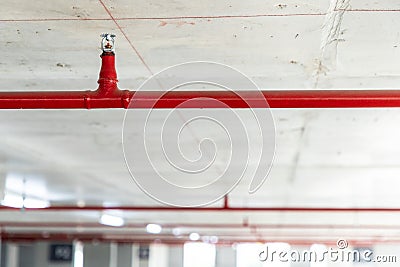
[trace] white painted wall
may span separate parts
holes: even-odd
[[[26,244],[22,245],[20,244],[18,249],[19,253],[18,259],[19,263],[18,267],[72,267],[72,262],[68,263],[50,262],[49,257],[49,242],[36,242],[38,243]]]

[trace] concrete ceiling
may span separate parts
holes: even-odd
[[[150,76],[169,66],[190,61],[211,61],[226,64],[238,69],[254,80],[261,89],[395,89],[400,81],[400,40],[398,15],[400,3],[388,0],[379,2],[370,0],[254,1],[146,1],[41,1],[5,0],[0,11],[0,30],[1,34],[0,91],[33,90],[78,90],[95,89],[100,64],[99,33],[110,32],[117,34],[116,52],[120,88],[136,89]],[[268,180],[256,194],[247,194],[248,180],[241,183],[230,195],[230,204],[236,206],[364,207],[399,207],[400,148],[399,131],[400,114],[398,109],[368,109],[292,110],[274,109],[273,113],[276,131],[276,147],[275,160]],[[53,110],[2,110],[0,114],[0,167],[3,190],[51,201],[51,205],[159,205],[138,188],[129,175],[122,152],[122,123],[125,110]],[[383,213],[379,214],[340,213],[319,215],[303,213],[231,213],[218,214],[121,212],[129,224],[154,222],[177,225],[187,223],[242,223],[244,219],[255,224],[278,224],[331,225],[378,225],[400,222],[400,215]],[[0,221],[97,223],[101,212],[48,212],[44,213],[0,212]],[[340,234],[362,238],[398,238],[399,229],[384,231],[379,227],[374,230],[338,231],[311,229],[308,238],[335,237]],[[254,234],[248,229],[234,230],[235,239],[255,237],[271,238],[276,235],[289,238],[305,232],[303,228]],[[215,134],[215,130],[198,124],[192,131],[203,134]],[[199,145],[195,135],[187,134],[185,146],[195,148]],[[219,227],[203,230],[195,227],[190,231],[202,231],[206,234],[223,235]],[[39,228],[6,228],[12,231],[44,231]],[[89,229],[80,227],[81,232],[102,232],[103,228]],[[76,227],[66,227],[58,231],[77,231]],[[158,112],[160,124],[167,112]],[[184,181],[185,175],[176,175],[177,182]],[[229,153],[229,147],[222,147],[220,153]],[[18,184],[21,179],[27,180],[27,187]],[[219,161],[217,169],[224,165]],[[143,177],[149,174],[142,170]]]

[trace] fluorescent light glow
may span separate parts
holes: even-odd
[[[160,225],[156,224],[148,224],[146,227],[146,231],[149,233],[153,234],[157,234],[161,233],[162,229],[162,227]]]
[[[24,205],[24,201],[22,196],[7,194],[6,194],[4,198],[5,199],[1,201],[1,204],[5,206],[17,208],[22,208]]]
[[[19,208],[45,208],[50,206],[50,205],[49,201],[42,200],[31,198],[26,198],[24,199],[21,195],[11,194],[7,193],[4,198],[5,199],[1,201],[1,205],[10,207]]]
[[[35,199],[28,198],[24,200],[24,207],[29,208],[45,208],[50,206],[50,203],[47,201]]]
[[[103,214],[100,219],[100,222],[101,224],[110,226],[119,227],[124,225],[124,221],[123,218],[111,215],[105,214]]]
[[[197,233],[192,233],[189,235],[189,239],[192,241],[198,241],[200,239],[200,235]]]

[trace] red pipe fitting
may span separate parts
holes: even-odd
[[[115,66],[115,56],[114,52],[103,52],[102,56],[101,54],[102,63],[100,71],[99,78],[98,82],[99,86],[97,90],[98,94],[104,96],[111,95],[115,94],[118,89],[119,91],[117,84],[118,80],[117,79],[117,74]]]

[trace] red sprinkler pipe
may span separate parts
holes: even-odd
[[[84,242],[90,242],[94,241],[101,242],[129,243],[144,244],[159,243],[171,245],[182,245],[190,240],[186,238],[178,238],[174,237],[170,238],[159,238],[156,236],[138,237],[134,235],[125,234],[121,235],[108,235],[92,233],[88,234],[83,233],[79,234],[73,233],[45,233],[11,233],[5,232],[0,235],[1,240],[12,242],[24,242],[47,241],[66,241],[70,242],[76,240]],[[239,243],[248,243],[259,242],[263,243],[270,242],[284,242],[292,245],[309,246],[316,242],[334,247],[336,246],[336,242],[326,238],[325,239],[299,238],[294,239],[285,237],[279,238],[264,238],[256,239],[246,238],[229,237],[225,238],[219,238],[219,242],[215,245],[231,245]],[[347,239],[348,243],[354,246],[369,246],[375,244],[400,244],[400,239],[397,237],[393,237],[389,239],[377,237],[369,239],[361,238]]]
[[[141,92],[139,97],[135,97],[135,108],[172,109],[191,99],[190,103],[178,108],[224,108],[213,100],[217,100],[232,108],[266,108],[265,100],[267,100],[270,108],[371,108],[400,107],[400,90],[295,90],[287,91],[261,91],[264,98],[260,98],[259,92],[247,91],[245,96],[252,99],[250,103],[245,101],[242,97],[237,95],[233,92],[221,91],[173,91],[165,93],[158,91]],[[63,91],[41,92],[0,92],[0,109],[77,109],[122,108],[127,109],[135,91],[121,90],[109,90],[111,86],[102,84],[102,79],[98,91]],[[102,56],[104,61],[110,56]]]
[[[390,224],[369,225],[363,224],[360,225],[356,224],[284,224],[261,224],[257,223],[253,224],[229,223],[172,223],[162,224],[162,227],[167,229],[180,228],[190,229],[194,228],[199,229],[250,229],[254,228],[258,230],[272,230],[281,229],[298,230],[349,230],[347,229],[356,230],[400,230],[400,225]],[[5,228],[34,228],[38,229],[45,228],[77,228],[77,227],[93,229],[101,229],[105,228],[110,229],[114,229],[113,226],[109,226],[98,223],[88,222],[27,222],[5,221],[0,221],[0,227]],[[128,223],[123,226],[124,229],[144,229],[147,224],[135,223]]]
[[[0,109],[87,109],[110,108],[145,108],[168,109],[176,108],[181,104],[189,100],[189,102],[178,108],[224,108],[224,105],[217,104],[217,100],[232,108],[266,108],[265,99],[271,108],[359,108],[400,107],[400,90],[295,90],[261,91],[241,91],[240,95],[231,91],[172,91],[168,92],[156,91],[137,92],[125,90],[119,90],[117,84],[117,74],[115,68],[114,35],[104,34],[102,42],[103,54],[101,55],[102,63],[98,82],[100,87],[95,91],[54,91],[48,92],[44,91],[30,92],[0,92]],[[135,94],[135,107],[129,105],[131,100]]]
[[[28,212],[37,211],[42,212],[49,211],[47,212],[86,211],[95,211],[116,210],[142,212],[297,212],[318,213],[325,212],[329,213],[333,212],[340,213],[356,212],[369,213],[396,213],[400,212],[400,208],[377,208],[373,207],[357,208],[317,207],[204,207],[200,208],[190,207],[180,207],[158,206],[115,206],[111,207],[95,206],[87,206],[83,207],[73,206],[52,206],[45,208],[24,208],[23,210]],[[5,206],[0,206],[0,212],[17,211],[17,212],[21,211],[21,208],[17,208]]]

